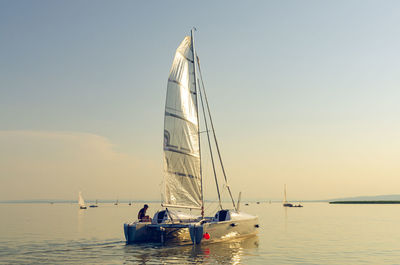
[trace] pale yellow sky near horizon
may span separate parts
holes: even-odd
[[[350,196],[396,194],[399,181],[397,174],[399,169],[398,160],[400,141],[393,142],[394,136],[389,133],[384,138],[378,131],[348,136],[343,140],[342,136],[325,134],[318,138],[318,132],[305,136],[289,134],[283,135],[269,135],[269,140],[259,143],[257,148],[250,148],[257,145],[253,138],[243,142],[243,146],[223,144],[225,154],[224,159],[231,186],[235,194],[242,190],[244,199],[281,199],[283,183],[288,185],[288,199],[326,199]],[[76,199],[78,191],[82,191],[87,199],[129,199],[136,200],[145,199],[158,200],[160,196],[162,173],[162,155],[161,150],[154,155],[154,159],[136,156],[142,147],[138,147],[134,155],[114,151],[113,145],[107,138],[88,133],[35,131],[0,131],[0,195],[0,200],[37,199]],[[206,198],[215,199],[215,187],[211,178],[207,179]],[[209,177],[211,172],[204,172]]]

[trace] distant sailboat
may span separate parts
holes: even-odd
[[[286,207],[293,207],[293,204],[289,203],[288,203],[287,199],[286,188],[286,184],[284,184],[284,195],[283,206]]]
[[[114,205],[118,205],[119,204],[119,200],[117,199],[115,203],[114,204]]]
[[[82,209],[87,209],[87,208],[84,201],[83,196],[82,198],[82,194],[83,193],[79,192],[78,200],[78,204],[81,210]]]
[[[98,207],[98,201],[96,200],[95,204],[90,205],[89,207],[94,208]]]
[[[286,196],[286,183],[284,186],[284,197],[283,206],[286,207],[303,207],[300,203],[296,205],[292,205],[294,204],[288,202]]]
[[[201,74],[199,60],[195,50],[192,30],[191,36],[185,37],[176,51],[168,80],[166,102],[164,116],[164,177],[162,210],[156,212],[151,222],[143,220],[136,222],[123,224],[127,243],[146,241],[164,242],[174,239],[182,242],[191,240],[193,244],[198,244],[202,241],[218,241],[236,237],[256,234],[259,226],[258,217],[239,211],[239,203],[235,205],[227,180],[218,145]],[[204,212],[202,155],[200,146],[199,110],[202,110],[207,141],[214,174],[219,202],[219,210],[211,216],[205,217]],[[215,146],[220,164],[225,182],[225,186],[232,200],[233,209],[223,208],[219,189],[211,144]],[[199,215],[171,209],[176,208],[195,210],[199,211]],[[213,141],[209,138],[213,136]]]

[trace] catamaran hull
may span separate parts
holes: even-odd
[[[213,222],[201,224],[194,224],[189,227],[189,231],[193,244],[198,244],[208,242],[215,242],[229,240],[235,238],[249,236],[254,235],[258,233],[259,224],[258,217],[253,218],[245,220],[234,220],[218,222]]]
[[[235,238],[248,236],[257,234],[259,226],[258,217],[246,220],[234,220],[218,222],[209,222],[201,224],[162,224],[156,225],[149,223],[129,223],[124,224],[124,231],[127,244],[144,242],[163,243],[189,243],[198,244],[202,243],[223,241]]]
[[[189,233],[188,225],[161,225],[156,225],[149,223],[130,223],[132,224],[124,223],[124,231],[125,237],[127,244],[134,243],[146,242],[161,243],[169,242],[186,243],[190,243],[191,241]]]

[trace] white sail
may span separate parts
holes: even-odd
[[[83,198],[81,192],[79,192],[78,203],[80,207],[85,207],[85,203]]]
[[[194,63],[192,51],[192,44],[191,37],[187,36],[181,43],[176,52],[170,72],[168,80],[164,125],[164,183],[163,206],[169,206],[195,208],[201,208],[202,200],[200,166],[200,159],[198,125],[196,90],[194,82]]]

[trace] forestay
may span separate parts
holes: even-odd
[[[163,206],[170,206],[192,208],[201,208],[202,204],[201,179],[200,168],[200,158],[198,126],[197,103],[194,70],[194,64],[191,37],[187,36],[181,43],[176,52],[170,72],[168,80],[164,125],[164,183]]]

